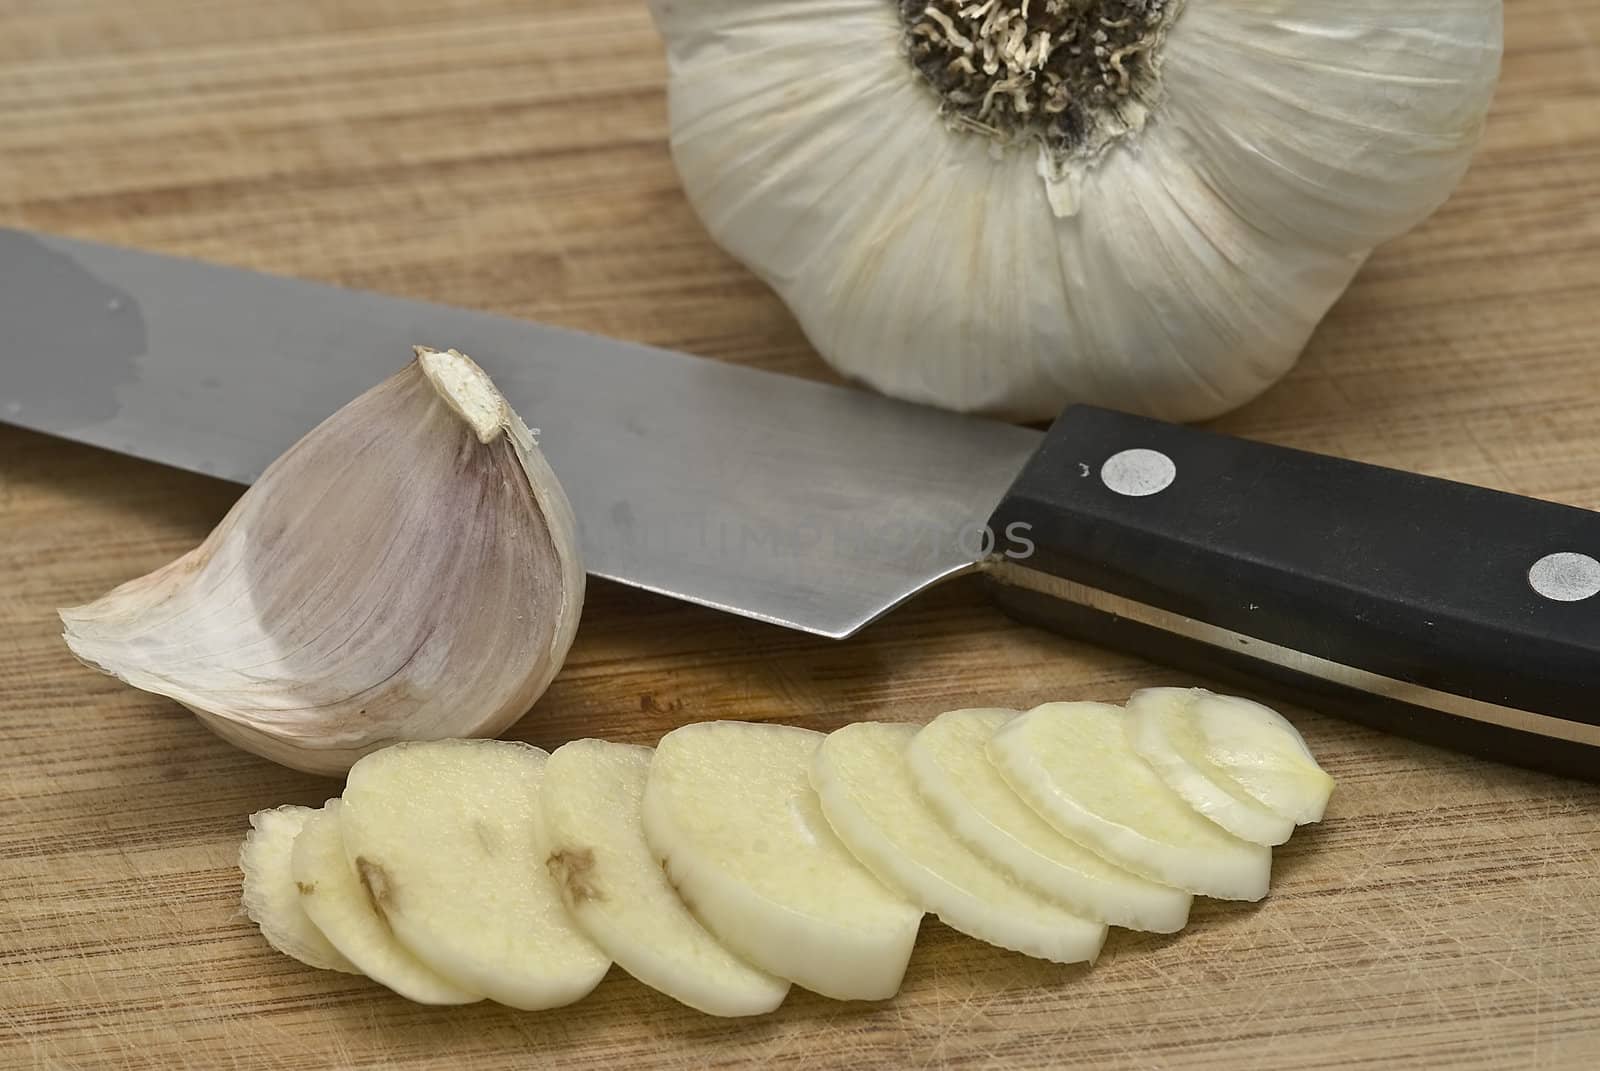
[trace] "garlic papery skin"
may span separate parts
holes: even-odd
[[[559,670],[576,631],[584,594],[584,575],[570,505],[527,428],[478,366],[460,353],[417,348],[412,364],[333,414],[268,467],[200,546],[155,572],[122,585],[93,603],[61,611],[67,645],[80,660],[141,689],[177,700],[227,740],[284,765],[321,774],[341,774],[363,754],[397,741],[496,735],[527,712]]]
[[[671,148],[685,191],[713,238],[778,291],[818,351],[838,369],[886,393],[919,402],[1022,419],[1048,419],[1075,401],[1177,420],[1206,419],[1250,400],[1286,373],[1373,247],[1412,228],[1442,203],[1468,167],[1497,80],[1502,36],[1501,0],[1149,0],[938,0],[920,5],[889,0],[651,0],[668,51]],[[982,132],[1000,114],[948,99],[914,62],[914,48],[973,46],[967,62],[986,72],[981,29],[1010,50],[994,75],[1028,86],[1040,18],[1143,10],[1152,39],[1126,95],[1085,114],[1072,137],[1050,136],[1048,123]],[[1026,17],[1002,38],[997,20],[1005,12]],[[1022,96],[1037,113],[1046,95]]]

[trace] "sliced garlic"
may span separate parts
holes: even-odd
[[[343,794],[340,821],[345,854],[373,895],[377,910],[400,943],[436,973],[453,984],[517,1009],[538,1010],[572,1003],[592,991],[609,969],[610,959],[572,924],[546,862],[538,800],[547,753],[525,743],[493,740],[450,740],[399,744],[368,756],[352,766]]]
[[[655,750],[641,805],[647,842],[686,905],[718,939],[746,961],[822,995],[844,1000],[879,1000],[893,996],[902,981],[923,913],[864,870],[830,828],[808,779],[809,763],[824,734],[796,727],[735,722],[686,725],[663,736]]]
[[[1201,688],[1154,688],[1136,692],[1127,705],[1127,732],[1131,744],[1190,805],[1236,835],[1270,845],[1287,840],[1295,825],[1320,821],[1334,786],[1333,779],[1320,768],[1299,732],[1276,711],[1241,697],[1218,695]]]
[[[527,428],[477,365],[455,351],[418,350],[411,365],[334,413],[270,466],[198,548],[88,605],[62,610],[66,641],[79,659],[136,687],[178,700],[226,740],[285,765],[324,774],[342,773],[361,755],[395,741],[495,735],[522,716],[546,688],[564,659],[578,623],[585,585],[571,508]]]
[[[483,994],[457,986],[435,972],[399,943],[376,907],[390,895],[377,875],[357,873],[345,855],[340,821],[341,801],[335,798],[308,817],[292,848],[291,868],[304,912],[340,953],[373,980],[418,1003],[441,1005],[471,1004],[483,999]]]
[[[919,792],[957,838],[1035,888],[1072,906],[1081,914],[1117,926],[1164,933],[1180,930],[1187,921],[1193,897],[1188,892],[1142,878],[1062,836],[1016,795],[984,753],[993,734],[1019,714],[1015,711],[998,709],[966,709],[944,713],[917,732],[907,751],[907,760]]]
[[[1189,894],[1134,877],[1103,857],[1209,895],[1255,900],[1267,889],[1271,851],[1228,834],[1190,808],[1131,748],[1122,709],[1099,703],[1054,703],[1027,712],[976,708],[947,713],[928,726],[860,722],[829,734],[769,724],[714,722],[680,727],[653,749],[586,738],[548,755],[528,744],[475,740],[404,743],[365,758],[352,769],[345,795],[316,812],[292,806],[258,813],[241,856],[247,897],[275,946],[307,962],[344,962],[416,1001],[456,1004],[489,997],[525,1009],[575,1000],[596,985],[610,956],[643,982],[711,1015],[755,1015],[779,1006],[791,980],[835,999],[884,999],[896,993],[926,908],[979,940],[1062,963],[1094,959],[1110,921],[1175,931],[1188,913]],[[1237,768],[1301,797],[1299,759],[1287,783],[1277,777],[1286,724],[1254,704],[1195,690],[1164,689],[1135,697],[1212,702],[1203,718],[1209,741],[1267,761]],[[291,888],[305,917],[284,910],[283,893]],[[291,840],[290,882],[280,860]]]
[[[809,775],[830,825],[856,858],[879,879],[954,929],[987,943],[1037,958],[1064,963],[1094,961],[1104,943],[1107,926],[1075,914],[1059,902],[1038,894],[953,837],[917,793],[904,754],[919,727],[913,725],[864,722],[846,726],[828,735],[813,757]]]
[[[257,924],[266,940],[274,949],[315,968],[358,974],[362,972],[334,947],[306,914],[292,872],[293,843],[315,810],[307,807],[288,805],[256,812],[249,817],[251,828],[241,847],[238,864],[243,875],[242,900],[246,915]]]
[[[1249,400],[1285,373],[1371,250],[1428,217],[1457,185],[1478,140],[1499,70],[1502,0],[834,0],[828,3],[730,3],[725,0],[650,0],[667,48],[672,155],[687,195],[713,238],[776,289],[825,360],[879,390],[915,401],[1042,420],[1077,400],[1173,419],[1206,418]]]
[[[1073,702],[1044,704],[1002,726],[989,741],[987,752],[1008,785],[1059,832],[1117,864],[1155,881],[1214,898],[1255,901],[1265,896],[1269,888],[1271,849],[1236,838],[1193,810],[1133,750],[1124,737],[1123,709],[1103,703]]]
[[[645,840],[642,823],[642,798],[653,751],[646,747],[588,739],[572,741],[553,752],[546,764],[540,797],[546,861],[573,921],[617,964],[638,980],[695,1009],[718,1016],[746,1016],[772,1011],[785,999],[790,984],[739,959],[706,930],[681,901]]]

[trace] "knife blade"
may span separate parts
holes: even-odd
[[[414,344],[457,348],[478,360],[530,426],[573,503],[585,565],[592,575],[827,637],[845,638],[924,587],[975,568],[978,529],[1043,436],[1034,430],[962,417],[865,393],[474,311],[356,291],[72,239],[0,229],[0,420],[246,484],[294,441],[350,399],[404,365]]]
[[[865,393],[481,313],[57,237],[0,229],[0,420],[172,465],[246,483],[308,429],[403,362],[413,343],[459,348],[477,358],[530,424],[572,501],[590,574],[824,637],[845,638],[924,588],[961,573],[984,572],[1002,606],[1024,620],[1293,698],[1380,728],[1515,763],[1600,779],[1600,513],[1080,406],[1067,409],[1047,433],[911,405]]]

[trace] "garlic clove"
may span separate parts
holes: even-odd
[[[584,578],[570,505],[528,430],[481,370],[463,354],[418,348],[412,364],[336,412],[274,462],[198,548],[88,605],[62,610],[66,642],[79,659],[136,687],[178,700],[229,741],[288,766],[317,773],[342,774],[361,755],[395,741],[495,735],[523,715],[553,679],[573,639],[582,605]]]

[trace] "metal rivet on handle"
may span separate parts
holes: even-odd
[[[1535,592],[1548,599],[1564,602],[1582,601],[1600,593],[1600,562],[1588,555],[1574,552],[1557,552],[1542,557],[1531,566],[1528,573],[1529,583]]]
[[[1155,450],[1136,448],[1122,451],[1109,458],[1101,468],[1100,477],[1106,487],[1118,494],[1134,497],[1143,497],[1161,492],[1173,483],[1176,473],[1175,463],[1167,455]]]

